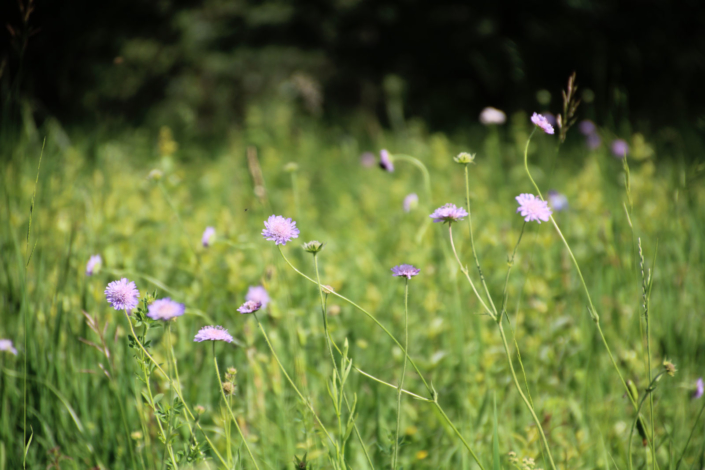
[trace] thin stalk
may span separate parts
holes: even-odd
[[[486,311],[487,311],[488,315],[494,319],[496,319],[496,315],[493,310],[489,308],[476,288],[474,283],[469,275],[468,269],[462,263],[458,255],[454,244],[452,232],[452,225],[453,224],[449,223],[449,235],[451,247],[457,262],[458,262],[460,269],[466,277],[469,283],[477,298]]]
[[[242,439],[247,451],[250,456],[253,463],[256,469],[259,470],[257,462],[245,437],[233,412],[229,402],[226,396],[223,388],[223,384],[221,379],[218,366],[217,357],[215,353],[215,346],[216,342],[214,340],[212,346],[214,362],[216,372],[222,397],[225,403],[230,416],[234,422],[237,429]]]
[[[432,197],[430,174],[428,170],[424,164],[418,159],[409,155],[399,154],[392,155],[394,160],[399,160],[406,161],[412,164],[418,168],[421,172],[424,179],[424,183],[427,195],[427,202],[430,206]]]
[[[638,243],[640,259],[640,263],[642,278],[642,291],[643,307],[646,326],[646,338],[647,360],[647,371],[649,383],[652,381],[652,376],[650,330],[649,300],[647,294],[647,281],[644,270],[644,258],[641,244],[641,240],[639,237]],[[653,394],[649,394],[650,415],[651,427],[651,434],[652,438],[655,438],[655,430],[654,411]],[[656,470],[656,456],[654,446],[651,447],[653,469]]]
[[[392,470],[397,468],[398,461],[399,439],[399,435],[401,424],[401,403],[403,386],[407,364],[407,356],[405,355],[403,359],[403,364],[401,377],[399,383],[397,395],[397,418],[396,429],[395,444],[392,462]],[[405,332],[404,343],[406,349],[408,350],[408,289],[409,279],[405,278],[405,302],[404,325]]]
[[[631,450],[632,446],[632,441],[634,429],[636,425],[640,418],[640,412],[643,405],[647,397],[650,397],[652,393],[655,389],[655,384],[665,372],[664,370],[655,376],[654,379],[650,381],[649,385],[646,389],[645,394],[639,402],[637,409],[636,417],[631,427],[628,442],[629,468],[630,470],[633,468],[632,459],[632,454]]]
[[[135,332],[134,327],[126,310],[125,315],[136,343],[145,355],[154,364],[156,369],[168,380],[176,392],[189,416],[195,423],[197,428],[201,431],[212,450],[223,465],[227,468],[227,464],[205,432],[202,428],[185,401],[179,388],[175,386],[173,382],[166,372],[161,367],[157,361],[152,357],[139,340]]]

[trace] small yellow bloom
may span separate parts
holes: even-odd
[[[428,457],[428,452],[424,450],[423,450],[416,452],[416,456],[415,454],[417,460],[422,460]]]

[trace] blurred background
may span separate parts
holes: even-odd
[[[433,130],[454,131],[476,122],[480,109],[492,105],[511,113],[517,109],[560,112],[560,91],[571,72],[577,72],[583,103],[582,115],[611,128],[625,119],[645,134],[665,126],[696,129],[705,128],[705,8],[700,0],[541,0],[484,2],[397,0],[261,0],[128,0],[101,2],[81,0],[6,0],[0,3],[1,94],[4,126],[18,122],[24,106],[38,124],[53,116],[65,125],[89,124],[170,127],[182,136],[213,137],[244,123],[249,105],[288,100],[301,114],[342,123],[354,112],[392,128],[398,118],[420,118]]]

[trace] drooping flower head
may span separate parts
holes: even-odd
[[[698,399],[702,397],[705,392],[705,385],[702,377],[696,381],[696,387],[693,393],[692,398],[694,399]]]
[[[271,299],[268,294],[266,289],[262,286],[250,286],[246,295],[245,299],[248,301],[252,301],[256,302],[261,303],[261,308],[266,308]]]
[[[7,339],[0,339],[0,351],[6,351],[12,353],[13,355],[17,355],[17,350],[13,347],[13,343],[11,340]]]
[[[568,201],[566,196],[554,190],[550,190],[548,193],[548,201],[551,208],[556,211],[563,211],[568,209]]]
[[[112,305],[115,310],[132,310],[138,306],[139,300],[139,293],[134,282],[132,282],[125,278],[109,283],[105,290],[106,300]]]
[[[485,107],[480,114],[479,119],[481,123],[486,126],[491,125],[500,125],[506,123],[506,114],[502,111],[493,107]]]
[[[202,243],[203,247],[209,247],[213,242],[215,238],[216,232],[214,227],[213,227],[208,226],[204,231],[202,237]]]
[[[391,156],[387,150],[383,149],[380,152],[380,159],[379,164],[380,168],[389,172],[394,172],[394,167]]]
[[[300,231],[296,226],[296,222],[290,218],[286,218],[279,216],[272,215],[264,222],[265,228],[262,232],[262,236],[267,240],[274,241],[276,245],[284,245],[293,238],[298,238]]]
[[[408,213],[409,212],[417,207],[419,199],[416,193],[411,193],[404,198],[403,205],[404,211]]]
[[[393,276],[398,277],[405,277],[409,279],[419,274],[420,270],[412,265],[406,264],[402,264],[391,268],[392,273],[393,271]]]
[[[224,341],[230,343],[233,341],[233,337],[227,332],[227,330],[220,326],[206,326],[200,329],[194,338],[194,342],[213,341]]]
[[[620,158],[624,158],[624,156],[629,154],[629,145],[625,140],[621,139],[615,139],[611,144],[611,151],[615,157]]]
[[[240,306],[237,310],[242,314],[248,314],[253,313],[261,309],[263,303],[255,301],[249,300]]]
[[[449,223],[462,220],[469,214],[461,207],[457,207],[453,204],[449,203],[435,210],[430,216],[433,220],[434,223],[443,222],[443,223],[448,222]]]
[[[374,166],[376,163],[376,159],[375,155],[371,152],[364,152],[360,157],[360,162],[362,166],[368,168]]]
[[[596,133],[596,127],[594,123],[592,121],[588,120],[584,120],[579,123],[578,128],[580,133],[586,137],[592,135]]]
[[[86,275],[91,276],[95,273],[99,271],[102,264],[102,259],[100,255],[94,255],[89,258],[86,267]]]
[[[539,114],[534,112],[531,118],[532,123],[533,123],[540,128],[547,134],[554,134],[554,129],[553,127],[545,116]]]
[[[552,213],[551,209],[548,206],[547,202],[531,194],[521,194],[515,198],[519,204],[517,211],[524,218],[525,222],[537,221],[540,225],[541,221],[548,221]]]
[[[183,315],[185,311],[185,305],[167,298],[155,300],[152,304],[149,305],[147,316],[155,320],[168,320]]]

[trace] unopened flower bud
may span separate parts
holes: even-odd
[[[476,154],[471,154],[464,152],[463,152],[454,157],[454,161],[461,164],[465,164],[474,163],[475,158]]]
[[[152,169],[154,170],[151,170],[148,176],[148,179],[156,181],[160,180],[163,176],[163,172],[161,170],[157,169]]]
[[[195,411],[197,415],[202,415],[204,412],[205,414],[205,408],[201,405],[197,405],[194,407],[194,411]]]
[[[314,240],[303,244],[303,249],[307,252],[312,253],[316,253],[320,252],[323,248],[324,244],[316,240]]]
[[[292,173],[298,171],[299,168],[297,163],[293,162],[290,162],[285,165],[284,166],[283,168],[285,172]]]
[[[667,360],[664,360],[663,365],[665,370],[668,375],[672,377],[676,375],[675,374],[677,370],[675,365],[671,362]]]
[[[229,396],[234,394],[236,389],[235,385],[231,382],[226,382],[224,383],[223,384],[223,391],[226,396]]]

